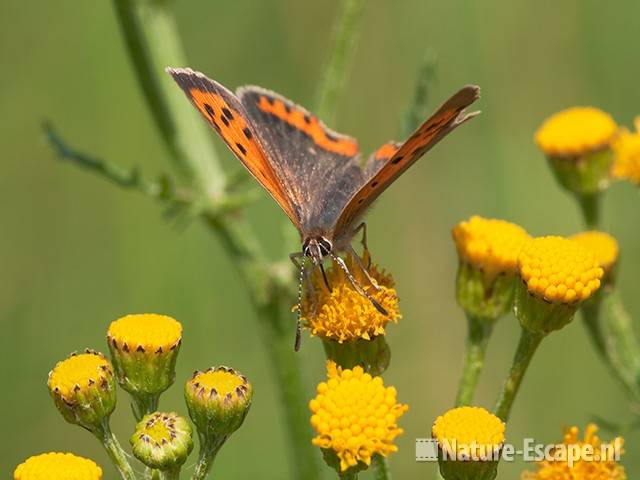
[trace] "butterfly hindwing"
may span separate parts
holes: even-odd
[[[369,159],[365,167],[366,181],[350,199],[341,213],[335,227],[335,235],[339,237],[348,234],[353,225],[362,215],[368,206],[406,170],[438,142],[463,122],[480,112],[466,113],[465,108],[472,104],[479,96],[479,86],[467,86],[456,93],[437,111],[425,122],[402,144],[388,143],[379,148]]]
[[[237,95],[265,144],[270,158],[274,159],[274,166],[301,212],[301,232],[305,235],[312,235],[332,230],[343,207],[364,180],[363,172],[359,165],[359,148],[355,139],[331,130],[314,115],[295,103],[271,91],[255,86],[238,88]]]
[[[299,225],[300,215],[287,191],[283,186],[282,180],[279,176],[258,135],[255,127],[237,97],[223,86],[200,73],[187,68],[168,68],[167,71],[181,88],[192,103],[223,140],[234,154],[257,180],[271,195],[284,211],[295,225]]]

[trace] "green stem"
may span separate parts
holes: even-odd
[[[168,66],[185,66],[186,62],[175,23],[166,1],[113,0],[115,10],[133,67],[136,72],[139,84],[153,118],[170,152],[175,165],[187,178],[191,179],[201,194],[212,201],[216,201],[224,193],[224,176],[210,140],[211,136],[204,122],[199,119],[196,112],[164,70]]]
[[[378,454],[372,458],[373,476],[374,480],[391,480],[391,475],[386,457]]]
[[[359,475],[357,471],[353,471],[355,469],[351,468],[345,472],[340,472],[337,477],[341,480],[357,480]]]
[[[585,224],[591,230],[598,230],[600,225],[601,197],[599,192],[595,193],[587,194],[578,194],[577,197],[582,213]]]
[[[148,414],[156,412],[158,410],[159,394],[152,395],[131,395],[131,404],[133,413],[135,418],[137,422],[141,421],[144,416]]]
[[[344,0],[340,17],[337,23],[330,55],[325,71],[324,77],[317,95],[316,110],[318,117],[328,124],[334,123],[338,102],[342,97],[349,71],[349,67],[352,62],[360,30],[359,26],[365,12],[366,0]]]
[[[544,336],[544,335],[530,332],[526,329],[522,327],[520,340],[516,352],[510,372],[503,386],[503,388],[495,409],[496,415],[504,421],[508,420],[512,407],[525,373],[533,356]]]
[[[480,318],[467,314],[468,326],[468,331],[463,369],[462,375],[460,379],[458,391],[456,399],[456,406],[468,405],[472,403],[474,395],[480,375],[484,366],[485,357],[488,343],[492,333],[494,324],[493,320]]]
[[[176,468],[169,470],[161,471],[159,474],[159,480],[180,480],[180,473],[181,467],[176,467]]]
[[[611,287],[605,286],[603,290],[584,303],[581,309],[583,321],[598,353],[630,398],[636,403],[640,403],[640,345],[632,324],[632,320],[623,305],[618,292]]]
[[[202,435],[199,435],[200,441],[200,447],[199,458],[195,468],[194,474],[191,476],[192,480],[205,480],[211,469],[216,456],[218,452],[228,437],[224,436],[214,439],[209,439]]]
[[[412,100],[405,116],[401,138],[408,138],[418,127],[424,121],[429,100],[430,90],[436,76],[436,63],[437,57],[435,52],[432,48],[428,48],[425,52],[417,77],[416,83]]]
[[[123,480],[135,480],[136,478],[132,468],[127,459],[126,454],[115,436],[111,431],[108,420],[106,418],[102,423],[102,425],[93,432],[103,446],[120,475]]]

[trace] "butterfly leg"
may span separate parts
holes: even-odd
[[[380,286],[373,278],[369,273],[369,268],[371,268],[371,261],[368,262],[370,266],[365,267],[361,259],[351,245],[347,248],[347,252],[351,253],[351,254],[360,268],[360,269],[371,285],[374,288],[379,292],[381,290]]]
[[[384,307],[370,294],[364,289],[353,275],[349,270],[346,264],[343,259],[339,257],[332,253],[330,253],[334,261],[341,267],[345,274],[347,278],[358,293],[363,296],[366,297],[381,314],[386,316],[389,314]]]

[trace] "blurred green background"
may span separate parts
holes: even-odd
[[[222,363],[237,367],[253,381],[257,396],[247,421],[218,456],[215,478],[285,478],[288,468],[278,398],[258,328],[237,275],[217,240],[197,222],[181,229],[166,223],[152,200],[120,189],[71,165],[59,162],[41,137],[40,122],[50,118],[73,146],[127,166],[139,165],[150,176],[169,170],[169,160],[140,94],[109,1],[1,1],[0,6],[0,90],[2,154],[0,217],[0,322],[1,409],[3,418],[0,465],[4,478],[27,456],[49,450],[70,451],[96,459],[115,478],[99,445],[82,430],[65,423],[52,404],[45,386],[48,371],[69,352],[89,347],[104,350],[108,322],[126,313],[152,311],[174,315],[186,328],[176,384],[163,398],[162,407],[184,413],[181,384],[194,369]],[[522,224],[531,234],[570,234],[582,228],[575,203],[556,185],[531,136],[546,115],[568,106],[587,104],[602,107],[628,126],[639,110],[637,47],[640,2],[584,0],[521,2],[485,1],[370,0],[360,42],[336,128],[357,136],[365,152],[398,134],[411,99],[420,62],[427,46],[438,52],[437,80],[431,92],[431,109],[464,83],[476,83],[482,86],[481,116],[456,132],[388,190],[368,215],[370,242],[376,259],[395,274],[405,319],[388,330],[394,359],[385,377],[411,409],[401,422],[406,430],[390,463],[397,478],[432,478],[435,466],[414,461],[414,439],[428,435],[433,419],[452,405],[460,369],[466,323],[452,296],[457,260],[450,236],[451,226],[473,214],[500,217]],[[231,87],[250,82],[274,89],[305,105],[311,105],[321,75],[339,2],[179,0],[173,4],[191,66]],[[509,425],[508,436],[515,443],[525,436],[548,442],[559,440],[562,425],[584,425],[594,414],[619,423],[633,419],[626,399],[597,358],[578,320],[544,342],[528,373]],[[637,189],[620,183],[605,196],[605,225],[618,239],[624,252],[619,287],[632,314],[640,315],[636,270],[640,265]],[[511,359],[518,329],[514,318],[504,318],[495,334],[477,402],[491,407]],[[277,253],[284,216],[266,194],[247,213],[273,255]],[[310,399],[314,384],[323,378],[323,356],[319,342],[305,337],[300,357],[306,365]],[[625,462],[630,479],[640,475],[640,433],[627,434]],[[123,394],[113,427],[125,444],[133,425]],[[503,464],[500,478],[518,478],[523,463]],[[214,140],[228,170],[238,167],[221,142]]]

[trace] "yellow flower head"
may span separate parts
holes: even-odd
[[[538,463],[536,472],[524,472],[521,480],[626,480],[627,476],[624,469],[617,460],[622,453],[623,439],[619,437],[615,439],[610,443],[603,443],[596,434],[598,429],[597,425],[591,424],[587,426],[583,441],[578,438],[579,429],[575,426],[565,430],[564,434],[563,445],[556,448],[551,453],[552,460],[547,459]],[[570,451],[564,446],[573,446]],[[569,458],[573,451],[574,456]]]
[[[603,270],[599,265],[593,253],[574,241],[562,237],[548,236],[533,239],[525,245],[518,258],[519,272],[530,293],[551,303],[573,304],[588,298],[600,287],[600,280],[603,275]]]
[[[620,134],[614,141],[612,145],[615,157],[612,173],[614,177],[628,179],[640,185],[640,116],[635,119],[636,127],[636,132],[631,132],[625,129]]]
[[[33,456],[28,459],[17,467],[14,472],[14,480],[100,480],[102,477],[102,470],[96,463],[91,460],[68,453],[56,453],[52,452]]]
[[[549,157],[571,157],[578,156],[607,147],[616,135],[618,127],[616,123],[610,115],[596,108],[590,107],[574,107],[559,112],[546,119],[535,134],[535,140],[540,149]]]
[[[610,272],[618,260],[619,250],[618,244],[615,238],[605,232],[595,231],[588,231],[573,235],[569,238],[578,243],[593,253],[596,260],[606,273]]]
[[[53,394],[63,397],[66,402],[71,403],[75,402],[77,396],[88,388],[108,382],[113,378],[113,371],[110,363],[102,354],[88,349],[85,353],[72,355],[68,358],[57,363],[53,370],[49,374],[48,383],[48,387]]]
[[[307,288],[301,307],[301,316],[313,335],[340,342],[362,339],[368,340],[378,335],[383,335],[388,322],[396,323],[401,318],[398,305],[398,299],[392,276],[387,274],[376,265],[370,263],[369,254],[365,253],[362,260],[364,265],[368,267],[369,273],[379,286],[378,291],[369,283],[353,256],[347,255],[345,260],[350,271],[362,287],[388,312],[388,316],[381,314],[368,299],[355,290],[340,267],[335,264],[325,272],[332,292],[328,291],[319,268],[315,270],[311,277],[311,288]]]
[[[438,442],[439,447],[458,460],[492,458],[494,453],[500,450],[504,442],[505,425],[499,418],[481,407],[464,406],[452,409],[437,418],[432,428],[432,435]]]
[[[111,323],[107,335],[110,343],[120,349],[144,352],[150,352],[165,351],[175,347],[181,341],[182,331],[181,324],[169,316],[154,314],[131,314],[123,317]]]
[[[491,279],[496,277],[499,273],[515,274],[517,269],[517,258],[523,246],[530,238],[526,231],[520,226],[503,220],[493,219],[488,219],[478,216],[472,216],[469,220],[459,223],[452,231],[453,237],[460,259],[484,271],[485,275]]]
[[[407,405],[397,403],[395,387],[385,387],[381,376],[372,377],[360,367],[349,369],[342,369],[330,360],[327,364],[328,380],[319,384],[317,388],[318,395],[308,404],[312,413],[311,424],[317,433],[312,443],[320,448],[333,450],[339,459],[341,472],[354,467],[360,462],[369,465],[373,455],[378,454],[385,456],[398,450],[392,441],[404,431],[397,426],[397,421],[408,409]]]

